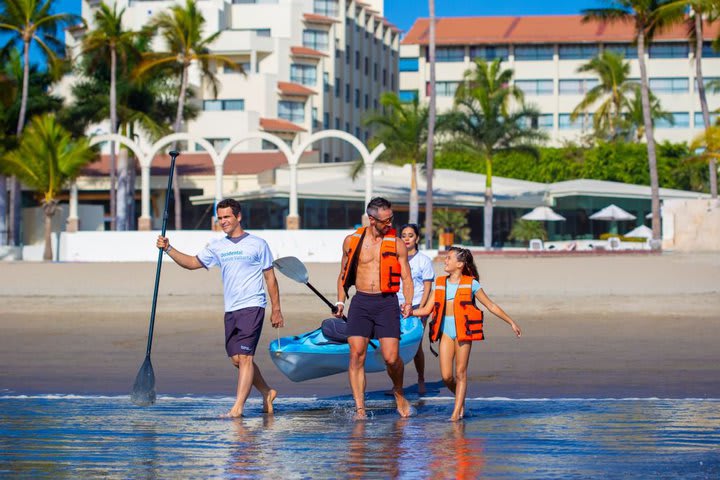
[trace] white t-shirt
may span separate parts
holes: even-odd
[[[272,268],[272,254],[265,240],[246,232],[243,236],[232,239],[225,237],[213,240],[196,256],[206,269],[215,266],[220,266],[222,273],[225,311],[229,312],[250,307],[266,307],[267,303],[264,286],[264,271]]]
[[[424,281],[433,281],[435,277],[431,259],[422,253],[418,252],[413,256],[409,258],[409,263],[414,286],[412,305],[419,305],[422,299],[424,291]],[[401,305],[405,302],[403,292],[402,279],[400,289],[397,295]]]

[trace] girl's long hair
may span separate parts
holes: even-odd
[[[477,268],[475,264],[473,256],[470,250],[460,247],[451,246],[453,247],[448,248],[448,252],[452,251],[456,252],[456,256],[458,261],[463,262],[463,267],[462,274],[464,275],[473,277],[475,280],[479,281],[479,276]]]

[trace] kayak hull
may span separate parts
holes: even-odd
[[[345,343],[341,344],[329,341],[319,329],[293,337],[284,337],[271,342],[269,348],[270,356],[277,368],[291,380],[297,382],[323,377],[348,371],[349,361],[349,345]],[[419,318],[415,317],[401,318],[401,335],[399,353],[403,363],[408,363],[413,359],[422,340],[423,332],[423,325]],[[385,371],[386,367],[379,346],[379,340],[372,340],[368,348],[365,365],[366,372],[376,372]]]

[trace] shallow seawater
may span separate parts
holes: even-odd
[[[377,395],[369,399],[370,419],[353,423],[350,399],[279,398],[274,416],[263,416],[259,399],[251,399],[246,418],[235,420],[219,418],[232,406],[232,398],[160,397],[156,405],[144,408],[132,405],[128,397],[30,396],[0,395],[0,477],[36,478],[486,478],[659,478],[720,479],[720,399],[469,399],[466,418],[457,424],[448,422],[452,407],[452,398],[411,399],[417,415],[409,419],[399,419],[390,398]]]

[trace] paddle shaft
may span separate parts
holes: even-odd
[[[163,252],[162,248],[158,248],[158,255],[155,280],[150,319],[146,356],[149,357],[150,355],[152,344],[157,300],[161,273]],[[166,193],[165,205],[163,214],[162,231],[161,235],[165,237],[168,218],[169,203],[172,192],[172,182],[174,171],[175,161],[180,152],[172,151],[170,153],[171,160]]]
[[[337,306],[333,304],[309,282],[304,283],[322,300],[329,306],[333,314],[337,312],[338,308]],[[342,316],[343,320],[347,321],[347,317],[344,315]]]

